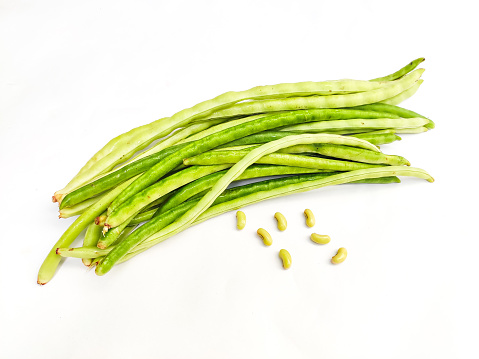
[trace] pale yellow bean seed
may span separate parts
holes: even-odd
[[[266,246],[269,246],[273,243],[271,235],[264,229],[263,228],[259,228],[257,231],[257,234],[262,238],[263,242]]]
[[[304,212],[306,219],[306,225],[309,227],[313,227],[315,224],[315,218],[313,213],[310,209],[306,209]]]
[[[291,267],[292,261],[290,253],[286,250],[285,249],[281,249],[279,252],[279,256],[282,260],[284,269],[288,269]]]
[[[276,219],[278,223],[277,225],[279,230],[282,231],[286,230],[287,226],[287,221],[284,215],[279,212],[276,212],[274,216]]]
[[[310,238],[311,238],[312,241],[319,244],[325,244],[329,243],[331,239],[330,238],[328,235],[321,235],[316,233],[312,233]]]
[[[338,264],[344,262],[344,261],[347,257],[347,251],[345,248],[341,247],[342,248],[339,248],[337,253],[336,255],[332,257],[331,262],[334,264]]]
[[[246,224],[246,217],[245,213],[241,211],[237,211],[236,215],[237,221],[237,229],[240,230],[244,229],[244,228]]]

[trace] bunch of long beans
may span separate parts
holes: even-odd
[[[423,169],[409,167],[409,161],[400,156],[383,154],[377,146],[400,140],[398,133],[421,133],[433,128],[435,123],[421,115],[396,105],[414,94],[422,82],[423,69],[414,69],[425,59],[419,58],[389,76],[366,81],[345,80],[259,86],[243,92],[229,92],[149,124],[134,129],[113,139],[91,158],[65,188],[55,193],[53,200],[60,203],[60,217],[79,216],[52,248],[39,271],[38,284],[45,284],[52,278],[62,257],[80,257],[85,265],[94,266],[98,275],[106,274],[115,264],[125,261],[190,226],[225,212],[267,199],[341,183],[399,183],[397,176],[412,176],[434,181]],[[274,178],[246,185],[228,188],[233,181],[269,176]],[[86,227],[83,247],[68,248]],[[151,145],[149,149],[132,158],[134,154]]]

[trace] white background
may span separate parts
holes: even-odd
[[[420,1],[197,1],[80,1],[0,1],[0,223],[0,358],[472,358],[478,355],[477,340],[478,211],[477,162],[478,99],[477,14],[471,1],[438,2]],[[434,176],[436,183],[406,177],[400,185],[343,185],[264,202],[244,209],[248,219],[247,229],[236,232],[233,212],[191,228],[99,278],[75,259],[65,261],[51,282],[42,287],[36,284],[36,274],[48,250],[74,219],[59,220],[50,196],[65,185],[81,166],[112,137],[230,90],[241,90],[262,84],[345,78],[367,79],[387,75],[419,56],[426,57],[423,86],[404,106],[434,119],[438,128],[425,134],[402,136],[404,140],[382,147],[383,152],[402,155]],[[302,212],[310,207],[318,217],[314,231],[331,235],[331,243],[322,247],[311,242]],[[271,247],[264,247],[254,232],[261,226],[269,229],[275,241]],[[335,267],[328,260],[341,245],[349,250],[347,261]],[[277,254],[282,247],[291,251],[293,267],[284,272]],[[272,216],[278,210],[287,215],[288,230],[279,234]]]

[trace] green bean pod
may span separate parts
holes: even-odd
[[[392,74],[382,77],[376,78],[369,81],[375,82],[386,81],[393,81],[398,79],[409,73],[415,69],[418,65],[424,61],[426,59],[422,57],[412,61],[402,68]]]
[[[83,247],[96,246],[101,235],[102,227],[95,224],[97,223],[93,222],[87,227],[83,242]],[[89,266],[94,258],[83,258],[82,261],[85,266]]]
[[[300,155],[287,154],[283,153],[272,153],[257,160],[256,164],[262,164],[279,165],[301,167],[327,171],[349,171],[359,169],[375,167],[380,166],[376,164],[371,164],[345,161]],[[230,164],[237,163],[251,151],[213,151],[204,153],[184,160],[184,165],[199,165],[203,166],[207,165]]]
[[[59,201],[64,195],[92,180],[97,176],[104,173],[123,161],[127,153],[127,158],[136,152],[146,147],[154,141],[169,134],[176,129],[184,126],[196,120],[208,117],[214,112],[245,100],[257,100],[275,98],[281,98],[293,96],[309,96],[313,94],[331,94],[369,91],[375,89],[381,89],[386,84],[367,81],[347,80],[338,81],[307,82],[288,84],[282,84],[270,86],[259,86],[245,91],[235,92],[228,92],[212,99],[200,103],[190,108],[185,109],[168,118],[163,118],[146,125],[141,126],[116,137],[110,141],[87,162],[80,171],[68,184],[65,188],[55,193],[55,201]]]
[[[91,206],[77,218],[63,234],[50,251],[39,269],[37,283],[43,285],[50,281],[54,274],[62,258],[56,254],[56,249],[60,247],[68,247],[87,226],[94,221],[94,219],[102,213],[116,196],[127,187],[130,183],[134,181],[135,177],[121,184],[100,198],[96,203]]]
[[[156,215],[160,215],[170,209],[173,208],[189,199],[195,195],[209,189],[225,174],[227,170],[223,170],[200,178],[178,189],[163,205],[158,208]],[[268,165],[252,165],[243,172],[236,180],[242,180],[262,177],[284,175],[302,174],[309,173],[315,173],[315,169],[309,169],[300,167]]]
[[[76,205],[59,210],[59,218],[67,218],[81,214],[100,199],[101,197],[100,195],[88,199]]]
[[[417,81],[415,85],[414,85],[408,89],[397,95],[388,99],[381,101],[381,103],[396,105],[401,103],[415,94],[424,81],[424,80],[421,79]]]
[[[137,215],[130,221],[130,225],[134,225],[150,220],[154,215],[157,212],[158,208],[152,208],[152,209],[142,212]]]
[[[104,249],[108,247],[114,243],[120,236],[125,229],[135,217],[138,213],[136,213],[133,215],[118,226],[106,232],[106,234],[100,238],[97,244],[97,248]]]
[[[172,175],[164,178],[135,195],[129,198],[124,202],[116,206],[114,200],[108,209],[108,217],[105,224],[107,228],[119,226],[129,219],[131,219],[142,209],[150,203],[178,188],[193,181],[198,178],[224,169],[230,166],[226,165],[217,165],[213,166],[199,166],[187,168]]]
[[[221,131],[189,144],[177,151],[172,153],[145,172],[113,201],[110,208],[116,208],[128,199],[151,185],[159,179],[182,163],[184,159],[212,149],[219,146],[245,136],[278,127],[315,121],[330,117],[331,111],[327,109],[318,109],[314,110],[306,110],[294,111],[287,113],[269,116],[252,121],[227,129]],[[363,141],[357,144],[373,150],[378,150],[375,146]],[[112,227],[120,223],[112,224],[108,222],[108,227]]]
[[[225,190],[214,202],[214,206],[209,209],[213,210],[217,206],[226,202],[229,205],[236,206],[233,202],[237,199],[246,196],[254,195],[268,200],[268,194],[275,189],[293,184],[298,184],[307,181],[311,181],[327,177],[335,173],[318,173],[314,174],[299,175],[262,181],[240,186]],[[199,202],[200,198],[192,198],[166,211],[155,217],[154,222],[150,221],[140,228],[146,227],[141,231],[134,235],[148,236],[151,230],[150,226],[155,227],[152,231],[158,231],[172,223]],[[104,250],[100,250],[96,247],[62,248],[56,252],[64,257],[73,257],[77,258],[94,257],[97,255],[107,255],[115,246],[110,246]],[[399,178],[392,176],[387,177],[371,178],[348,182],[354,184],[381,184],[400,183]]]
[[[60,205],[60,209],[74,205],[86,200],[87,199],[114,187],[119,184],[147,170],[173,153],[186,146],[185,144],[184,144],[171,147],[157,153],[134,162],[110,174],[100,178],[91,183],[84,186],[72,192],[65,196]]]
[[[417,117],[428,118],[426,117],[415,112],[398,106],[382,103],[374,103],[371,104],[364,105],[353,107],[358,110],[373,111],[378,111],[385,112],[396,115],[403,118],[413,118]],[[429,123],[426,125],[428,129],[432,129],[436,126],[432,120],[428,119]]]
[[[172,224],[161,231],[172,235],[181,231],[188,227],[201,213],[205,211],[226,188],[237,177],[248,167],[260,158],[282,148],[298,144],[309,143],[327,143],[369,147],[375,149],[376,147],[363,140],[342,136],[321,134],[323,135],[307,135],[291,136],[271,142],[253,150],[232,167],[193,208]],[[96,274],[102,275],[109,271],[116,262],[126,255],[131,248],[139,242],[124,240],[110,252],[96,268]],[[249,124],[238,126],[239,127],[244,126]],[[261,118],[259,121],[265,120]],[[276,118],[276,116],[271,117]]]
[[[384,86],[377,89],[365,92],[355,93],[342,95],[326,96],[293,97],[289,98],[246,102],[245,101],[216,112],[209,117],[211,118],[219,118],[233,116],[263,113],[274,111],[288,111],[302,109],[335,108],[352,107],[367,104],[379,102],[398,95],[412,86],[420,79],[424,69],[418,69],[407,74],[400,79],[396,81],[387,82]]]
[[[400,118],[396,119],[386,118],[381,119],[360,119],[338,120],[310,123],[285,127],[280,130],[290,131],[294,131],[314,133],[325,132],[333,130],[338,130],[377,129],[411,128],[423,126],[429,122],[429,119],[419,118]]]
[[[424,179],[431,183],[435,180],[425,171],[418,168],[399,166],[387,166],[389,167],[374,168],[354,171],[338,174],[314,181],[310,181],[279,187],[267,192],[256,193],[238,198],[234,200],[217,205],[208,209],[195,220],[193,224],[198,224],[206,220],[226,212],[238,209],[260,201],[296,193],[304,192],[327,186],[381,177],[400,176],[410,176]],[[173,234],[164,229],[151,236],[140,244],[129,253],[120,262],[128,260],[151,247],[171,237]]]
[[[404,165],[410,165],[409,161],[403,157],[394,155],[388,155],[378,152],[362,149],[346,146],[327,144],[310,144],[306,145],[299,145],[281,150],[280,152],[291,153],[314,153],[334,158],[350,160],[351,161],[375,164],[381,164],[397,166]]]

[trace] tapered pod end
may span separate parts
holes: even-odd
[[[102,276],[106,274],[107,272],[106,270],[105,272],[100,264],[102,263],[100,262],[98,263],[97,264],[95,270],[95,274],[99,276]]]
[[[106,249],[108,246],[100,240],[97,244],[97,247],[100,249]]]
[[[42,285],[42,286],[48,283],[50,279],[47,279],[43,278],[39,275],[37,279],[37,284]]]
[[[423,57],[421,57],[411,62],[412,65],[414,63],[419,64],[425,61],[425,58]]]
[[[109,224],[105,223],[102,231],[102,234],[105,235],[111,227]]]
[[[57,202],[57,199],[54,194],[52,197],[52,202],[55,203]]]
[[[90,266],[92,263],[92,259],[90,258],[82,258],[82,262],[86,267],[90,268]]]

